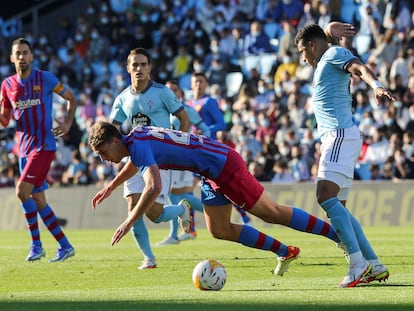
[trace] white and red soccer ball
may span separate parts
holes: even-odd
[[[211,259],[207,259],[198,263],[195,267],[193,271],[192,278],[195,287],[201,290],[213,290],[217,291],[222,289],[226,283],[227,275],[225,268],[222,264],[215,260]]]

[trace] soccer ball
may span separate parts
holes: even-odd
[[[216,261],[211,259],[207,259],[198,263],[195,267],[193,271],[192,278],[195,287],[201,290],[213,290],[217,291],[222,289],[224,287],[227,277],[226,271],[223,265]]]

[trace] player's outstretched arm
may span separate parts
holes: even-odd
[[[143,216],[149,209],[153,206],[156,199],[159,195],[162,189],[162,185],[161,178],[158,166],[155,163],[145,170],[143,175],[145,183],[144,189],[137,203],[130,213],[126,219],[117,229],[113,235],[111,245],[118,243],[129,231],[132,227],[136,220]]]
[[[388,90],[385,87],[377,78],[374,72],[368,67],[364,64],[358,59],[356,59],[346,68],[351,74],[359,77],[368,85],[374,89],[376,100],[376,104],[379,105],[382,98],[385,98],[390,101],[393,102],[397,100],[397,97],[395,96]]]
[[[115,191],[115,189],[137,173],[138,169],[130,160],[106,187],[100,191],[93,197],[92,202],[92,208],[95,209],[98,204],[99,204],[111,194],[114,189]]]
[[[107,186],[96,194],[93,198],[92,201],[92,209],[95,210],[97,205],[99,204],[105,199],[111,195],[113,189],[112,188]]]

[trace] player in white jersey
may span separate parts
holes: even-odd
[[[180,130],[187,131],[190,126],[189,119],[183,105],[172,92],[164,85],[155,82],[150,79],[151,69],[151,61],[149,53],[142,47],[131,50],[127,60],[127,70],[131,78],[131,84],[118,95],[114,101],[110,115],[111,122],[119,128],[125,123],[131,129],[138,125],[151,125],[170,129],[170,114],[175,115],[180,121]],[[151,208],[146,214],[151,221],[158,223],[165,222],[180,216],[182,221],[189,227],[190,223],[190,217],[188,213],[189,201],[183,201],[175,205],[169,205],[169,193],[171,186],[171,171],[161,170],[162,191]],[[143,218],[139,218],[131,230],[134,238],[144,257],[143,264],[138,268],[143,269],[156,268],[156,262],[150,246],[148,232]],[[127,200],[129,214],[137,203],[143,191],[146,186],[142,174],[139,172],[124,183],[124,195]]]
[[[337,45],[329,45],[342,37],[354,36],[354,28],[351,24],[331,23],[325,31],[317,25],[310,25],[300,29],[296,36],[295,42],[299,51],[305,62],[314,68],[312,100],[319,133],[321,140],[321,157],[319,163],[317,187],[316,194],[318,202],[325,211],[349,255],[349,271],[338,287],[353,287],[360,283],[368,283],[375,280],[384,281],[390,276],[386,267],[381,263],[366,237],[360,224],[345,206],[353,179],[355,165],[361,150],[362,138],[354,119],[351,106],[352,98],[350,91],[350,80],[351,74],[360,77],[365,83],[373,88],[378,103],[384,97],[392,101],[397,100],[377,79],[375,74],[347,49]]]

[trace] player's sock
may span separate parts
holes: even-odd
[[[193,208],[190,208],[189,214],[190,214],[191,221],[190,226],[190,232],[195,232],[195,225],[194,218],[195,220],[194,216],[195,212]]]
[[[62,248],[70,248],[72,247],[62,230],[54,213],[50,206],[47,203],[44,209],[39,210],[39,214],[41,217],[45,225],[58,243]]]
[[[163,211],[160,215],[154,222],[157,223],[166,222],[172,219],[177,217],[183,213],[185,207],[184,207],[181,205],[165,205],[163,209]]]
[[[338,236],[342,242],[346,247],[349,254],[356,253],[354,252],[360,251],[357,238],[355,234],[349,214],[345,207],[342,204],[337,197],[333,197],[319,204],[325,210]]]
[[[301,231],[325,236],[337,243],[340,241],[336,233],[334,228],[328,223],[312,215],[301,209],[292,206],[293,212],[289,227]]]
[[[242,229],[239,237],[237,242],[246,246],[253,248],[271,251],[282,257],[288,255],[288,250],[287,245],[284,244],[270,236],[267,235],[259,231],[255,228],[251,226],[246,225],[242,225]]]
[[[358,241],[359,246],[363,255],[366,259],[370,261],[373,260],[378,259],[378,258],[374,250],[370,244],[360,224],[356,218],[350,213],[348,209],[347,210],[347,211],[351,220],[352,226],[353,228]]]
[[[141,252],[144,256],[146,258],[155,258],[154,253],[153,255],[152,250],[150,244],[148,231],[144,220],[141,216],[134,224],[132,228],[131,227],[131,232],[136,243]]]
[[[31,239],[31,245],[42,246],[42,244],[40,238],[40,232],[38,224],[37,208],[35,203],[33,199],[31,197],[30,199],[26,201],[21,204],[24,214]]]
[[[247,224],[251,222],[251,218],[250,217],[244,209],[236,205],[233,205],[234,207],[239,213],[241,217],[244,224]]]
[[[202,213],[204,212],[203,205],[201,199],[197,197],[192,193],[185,193],[182,198],[183,199],[187,199],[190,203],[191,206],[190,210],[191,222],[190,228],[190,232],[194,232],[196,231],[194,219],[195,219],[194,216],[196,210]]]

